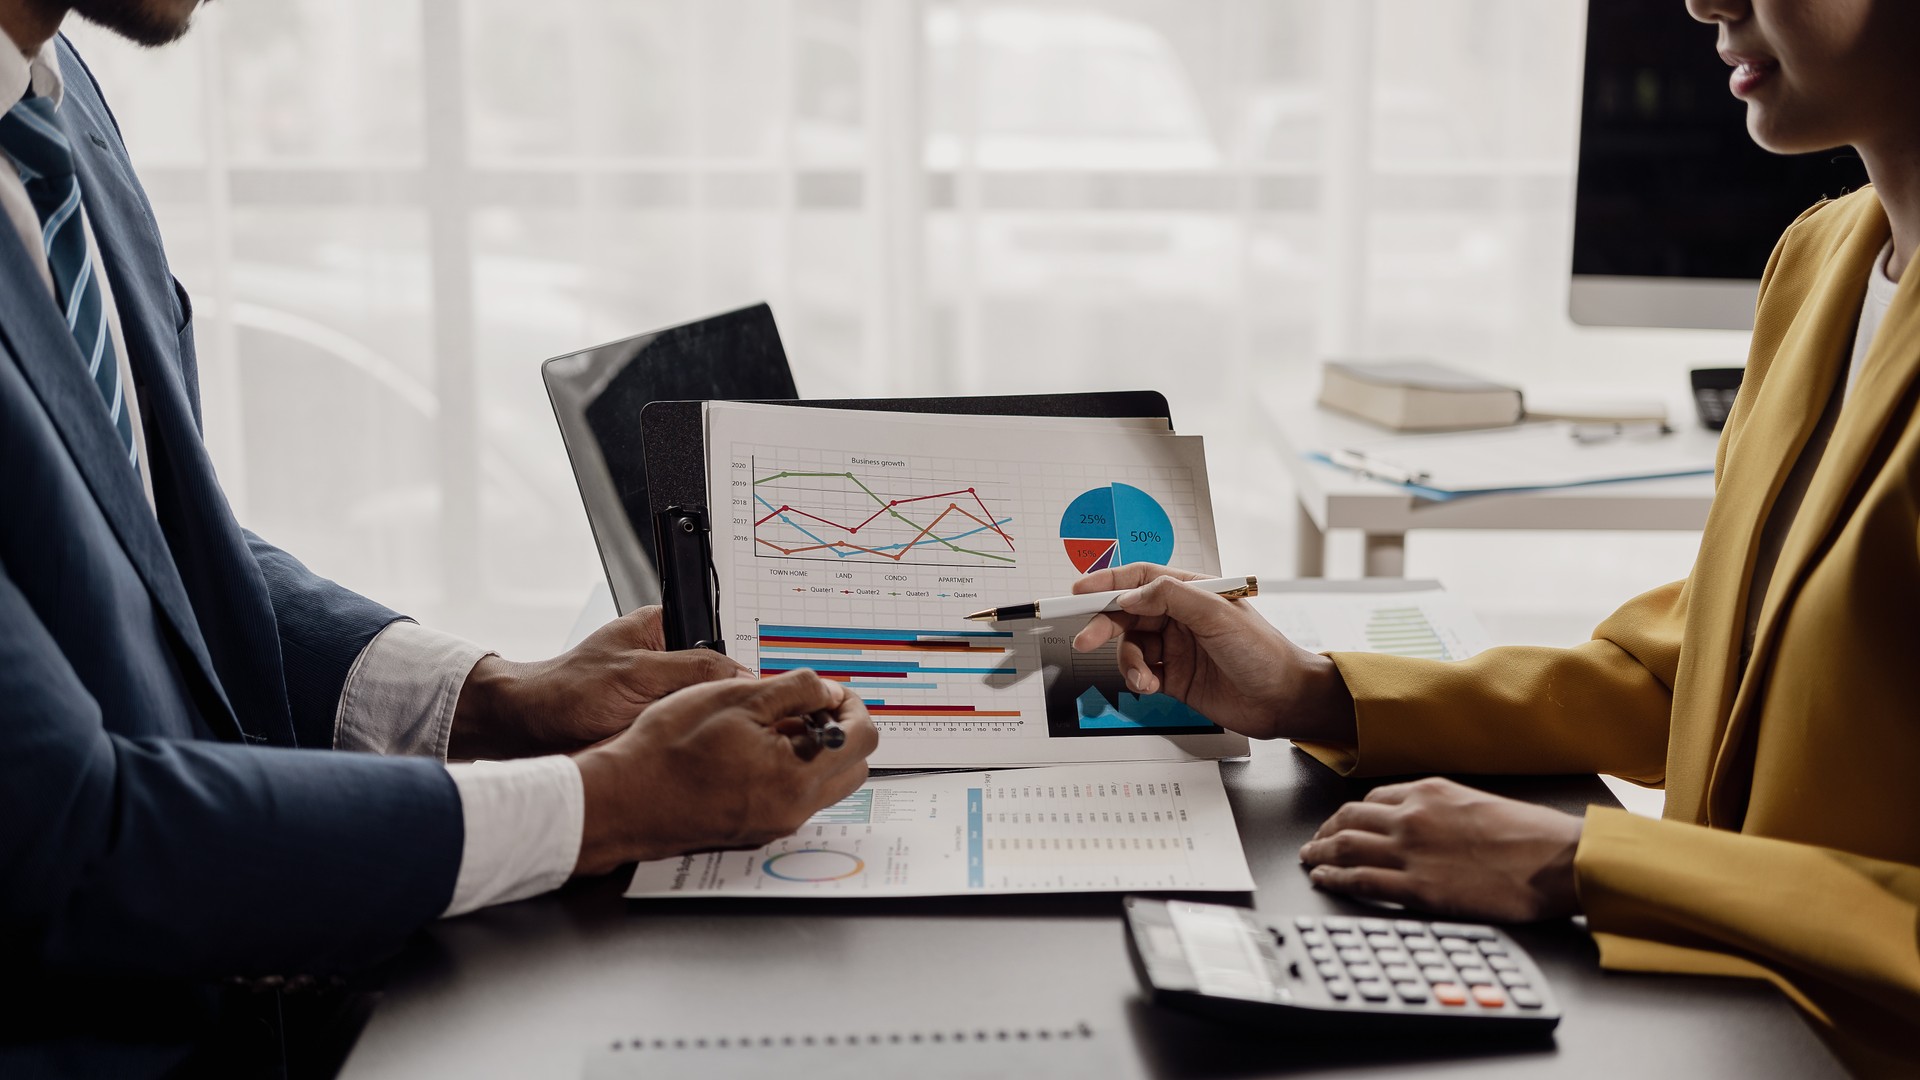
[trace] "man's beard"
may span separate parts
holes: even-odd
[[[182,37],[191,25],[193,11],[197,10],[197,4],[185,4],[172,0],[73,0],[71,9],[84,18],[144,46],[156,47],[168,44]]]

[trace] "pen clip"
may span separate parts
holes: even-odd
[[[1586,445],[1630,437],[1657,437],[1672,434],[1673,428],[1665,420],[1598,421],[1575,423],[1570,427],[1570,434],[1575,442]]]
[[[1260,593],[1257,578],[1249,577],[1246,584],[1231,590],[1218,594],[1227,600],[1238,600],[1253,597]]]
[[[1332,464],[1368,478],[1404,485],[1425,485],[1431,478],[1431,474],[1424,470],[1412,470],[1373,460],[1361,452],[1352,450],[1333,450],[1326,455]]]

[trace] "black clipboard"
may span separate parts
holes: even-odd
[[[658,401],[647,404],[641,412],[642,450],[663,596],[665,641],[669,650],[699,647],[725,652],[724,639],[718,618],[719,582],[712,560],[705,436],[701,401]],[[892,412],[1069,418],[1165,418],[1172,422],[1166,396],[1156,391],[1133,390],[1066,394],[954,397],[759,401],[752,404]]]

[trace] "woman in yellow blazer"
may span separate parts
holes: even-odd
[[[1121,662],[1137,692],[1172,692],[1236,731],[1289,739],[1343,774],[1603,772],[1667,788],[1664,821],[1596,807],[1581,819],[1436,780],[1384,787],[1337,812],[1301,852],[1317,886],[1451,915],[1520,920],[1584,913],[1610,969],[1766,977],[1792,996],[1862,1072],[1912,1071],[1920,1057],[1920,376],[1920,272],[1904,272],[1920,243],[1920,108],[1914,107],[1912,48],[1920,42],[1920,5],[1908,0],[1689,0],[1695,17],[1715,23],[1756,140],[1779,152],[1853,144],[1877,185],[1807,211],[1782,237],[1764,276],[1745,382],[1719,445],[1715,499],[1691,576],[1631,600],[1576,648],[1497,648],[1455,664],[1359,653],[1316,656],[1296,647],[1243,605],[1182,585],[1183,572],[1128,566],[1083,579],[1081,590],[1133,589],[1117,616],[1095,618],[1076,643],[1091,649],[1122,633]]]

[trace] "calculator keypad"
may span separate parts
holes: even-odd
[[[1336,1003],[1376,1005],[1394,998],[1407,1006],[1490,1013],[1536,1011],[1545,1005],[1535,981],[1510,954],[1494,929],[1478,925],[1332,916],[1319,919],[1303,915],[1293,920],[1303,942],[1325,940],[1332,947],[1316,946],[1310,950],[1327,993]]]

